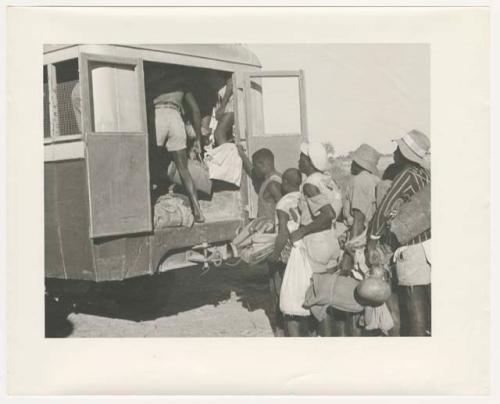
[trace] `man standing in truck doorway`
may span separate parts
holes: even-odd
[[[199,107],[190,87],[189,82],[181,71],[173,70],[169,66],[169,70],[161,69],[150,84],[153,94],[153,99],[156,135],[156,141],[161,154],[167,151],[174,162],[185,190],[190,200],[195,222],[201,223],[205,221],[200,207],[194,182],[188,169],[187,138],[184,122],[181,115],[182,105],[186,106],[190,109],[193,127],[197,137],[194,148],[201,151],[201,115]]]

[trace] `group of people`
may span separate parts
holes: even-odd
[[[292,336],[323,335],[376,335],[380,332],[391,335],[430,335],[430,227],[402,245],[391,232],[391,222],[401,205],[407,202],[424,187],[430,184],[430,142],[427,136],[414,129],[395,142],[394,161],[380,177],[377,167],[381,154],[368,144],[363,144],[350,154],[352,159],[349,181],[346,186],[340,187],[331,175],[330,156],[322,143],[302,143],[297,167],[288,168],[282,174],[275,169],[273,151],[264,148],[257,151],[249,158],[240,144],[234,145],[242,161],[243,168],[252,179],[258,194],[258,219],[267,218],[276,233],[273,250],[268,259],[270,286],[278,315],[276,322],[277,332]],[[188,160],[211,146],[216,148],[233,141],[234,107],[231,77],[214,72],[200,85],[187,79],[185,74],[159,69],[150,78],[151,98],[154,108],[154,118],[158,150],[167,153],[174,162],[191,205],[195,222],[204,222],[195,186],[188,167]],[[367,275],[366,271],[373,266],[383,265],[390,273],[393,293],[384,305],[392,318],[391,325],[377,330],[373,323],[368,328],[362,314],[343,311],[325,303],[320,317],[313,321],[312,310],[308,310],[305,294],[311,295],[311,291],[302,290],[297,297],[297,309],[289,309],[290,292],[287,279],[292,272],[297,276],[297,253],[305,258],[301,275],[313,286],[324,291],[312,293],[315,301],[321,301],[320,293],[328,293],[328,287],[321,288],[322,274],[336,273],[359,280]]]
[[[379,334],[422,336],[431,334],[430,165],[430,139],[420,131],[412,130],[396,141],[394,161],[380,177],[377,167],[381,154],[370,145],[362,143],[351,155],[350,176],[347,185],[340,187],[331,175],[330,156],[322,143],[302,143],[297,167],[288,168],[282,174],[276,170],[273,151],[265,148],[256,151],[250,159],[241,145],[233,143],[234,103],[231,74],[207,70],[204,75],[190,75],[180,68],[158,66],[150,71],[146,83],[148,98],[153,107],[156,143],[160,159],[173,161],[191,205],[194,222],[205,222],[198,199],[197,190],[188,166],[188,160],[231,144],[229,152],[236,154],[237,161],[222,157],[250,175],[258,195],[258,218],[267,220],[276,235],[268,261],[270,288],[278,315],[276,320],[277,332],[290,336],[324,335],[375,335]],[[362,314],[341,310],[331,303],[332,290],[330,273],[359,280],[367,276],[369,268],[384,266],[390,276],[392,294],[383,305],[387,312],[391,321],[368,321]],[[395,236],[392,226],[399,210],[425,189],[428,193],[426,211],[429,224],[403,242]],[[77,121],[80,126],[81,106],[79,83],[71,95]],[[227,173],[233,169],[218,167],[220,178],[240,186],[241,176]],[[311,322],[311,301],[322,304],[321,315]],[[309,290],[298,286],[299,275],[310,284]],[[288,279],[294,275],[295,285]]]
[[[414,129],[396,141],[397,146],[394,152],[394,163],[388,167],[380,178],[377,167],[381,154],[369,145],[363,144],[352,153],[351,173],[347,185],[341,188],[332,177],[329,155],[322,143],[302,143],[297,168],[289,168],[281,174],[275,169],[273,152],[265,148],[255,152],[250,161],[241,145],[239,149],[246,171],[259,185],[257,218],[266,217],[275,223],[276,237],[272,254],[268,258],[270,289],[276,308],[276,333],[291,336],[334,336],[403,335],[420,336],[431,335],[430,312],[431,308],[430,295],[430,227],[402,246],[392,234],[390,224],[400,206],[407,202],[425,186],[430,184],[430,141],[426,135]],[[310,283],[310,288],[324,279],[323,274],[336,274],[360,280],[370,266],[379,265],[381,261],[391,276],[392,294],[386,303],[387,312],[392,318],[390,327],[366,326],[367,322],[362,313],[352,313],[340,310],[326,303],[321,316],[315,320],[311,310],[307,310],[306,291],[302,288],[296,297],[299,309],[289,309],[290,305],[279,300],[290,299],[290,288],[296,288],[292,293],[297,293],[297,285],[287,280],[287,272],[300,270]],[[306,263],[298,269],[290,265],[291,252],[298,244],[305,255]],[[317,293],[331,293],[328,287],[319,285]],[[315,301],[322,301],[316,295]]]

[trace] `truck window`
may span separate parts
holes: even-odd
[[[288,134],[301,134],[301,125],[300,118],[301,116],[299,90],[299,81],[297,77],[264,77],[259,80],[262,88],[262,94],[264,126],[264,132],[259,135],[270,136]],[[251,92],[254,97],[256,92]]]
[[[43,115],[44,135],[44,139],[51,138],[50,122],[49,99],[48,81],[47,66],[43,66]]]
[[[89,73],[91,109],[91,127],[93,132],[139,132],[143,131],[143,124],[141,106],[140,101],[144,95],[140,95],[135,65],[118,64],[98,61],[88,61]]]
[[[72,98],[74,90],[79,92],[79,83],[78,60],[77,58],[43,66],[43,99],[44,137],[45,143],[50,143],[59,141],[78,140],[81,136],[81,117],[77,110],[80,110],[79,99],[76,106]]]
[[[78,61],[77,58],[55,64],[56,72],[56,79],[57,85],[56,89],[58,112],[59,136],[63,136],[79,134],[81,133],[77,122],[77,118],[72,101],[72,92],[77,84],[79,83],[78,70]]]

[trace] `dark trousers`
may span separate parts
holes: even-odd
[[[394,325],[392,329],[388,331],[388,335],[393,337],[400,336],[400,311],[399,296],[397,292],[393,288],[393,292],[387,301],[386,304],[389,311],[390,312],[394,322]]]
[[[431,285],[418,285],[416,286],[399,286],[398,289],[400,310],[401,332],[401,336],[429,336],[431,333]]]

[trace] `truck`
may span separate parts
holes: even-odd
[[[278,171],[296,166],[301,143],[307,139],[304,71],[264,71],[257,56],[243,45],[197,44],[148,45],[102,44],[61,44],[44,46],[43,57],[45,277],[46,295],[51,301],[60,301],[69,290],[87,290],[89,284],[122,283],[135,278],[133,292],[145,296],[152,296],[163,287],[158,274],[191,266],[201,261],[193,262],[194,251],[201,255],[204,266],[221,263],[227,243],[233,239],[241,227],[256,215],[256,192],[250,178],[243,174],[241,185],[238,189],[215,190],[209,200],[202,201],[207,222],[187,227],[155,228],[153,219],[154,197],[159,167],[151,157],[156,146],[154,131],[151,126],[151,106],[147,101],[147,78],[156,67],[189,69],[190,74],[221,72],[232,76],[235,109],[234,140],[244,146],[249,155],[263,146],[274,152]],[[285,110],[297,124],[292,128],[287,124],[282,132],[265,113],[274,102],[287,102],[293,106]],[[75,113],[71,98],[75,85],[79,87],[81,114]],[[283,92],[280,85],[285,82],[291,85],[292,90]]]

